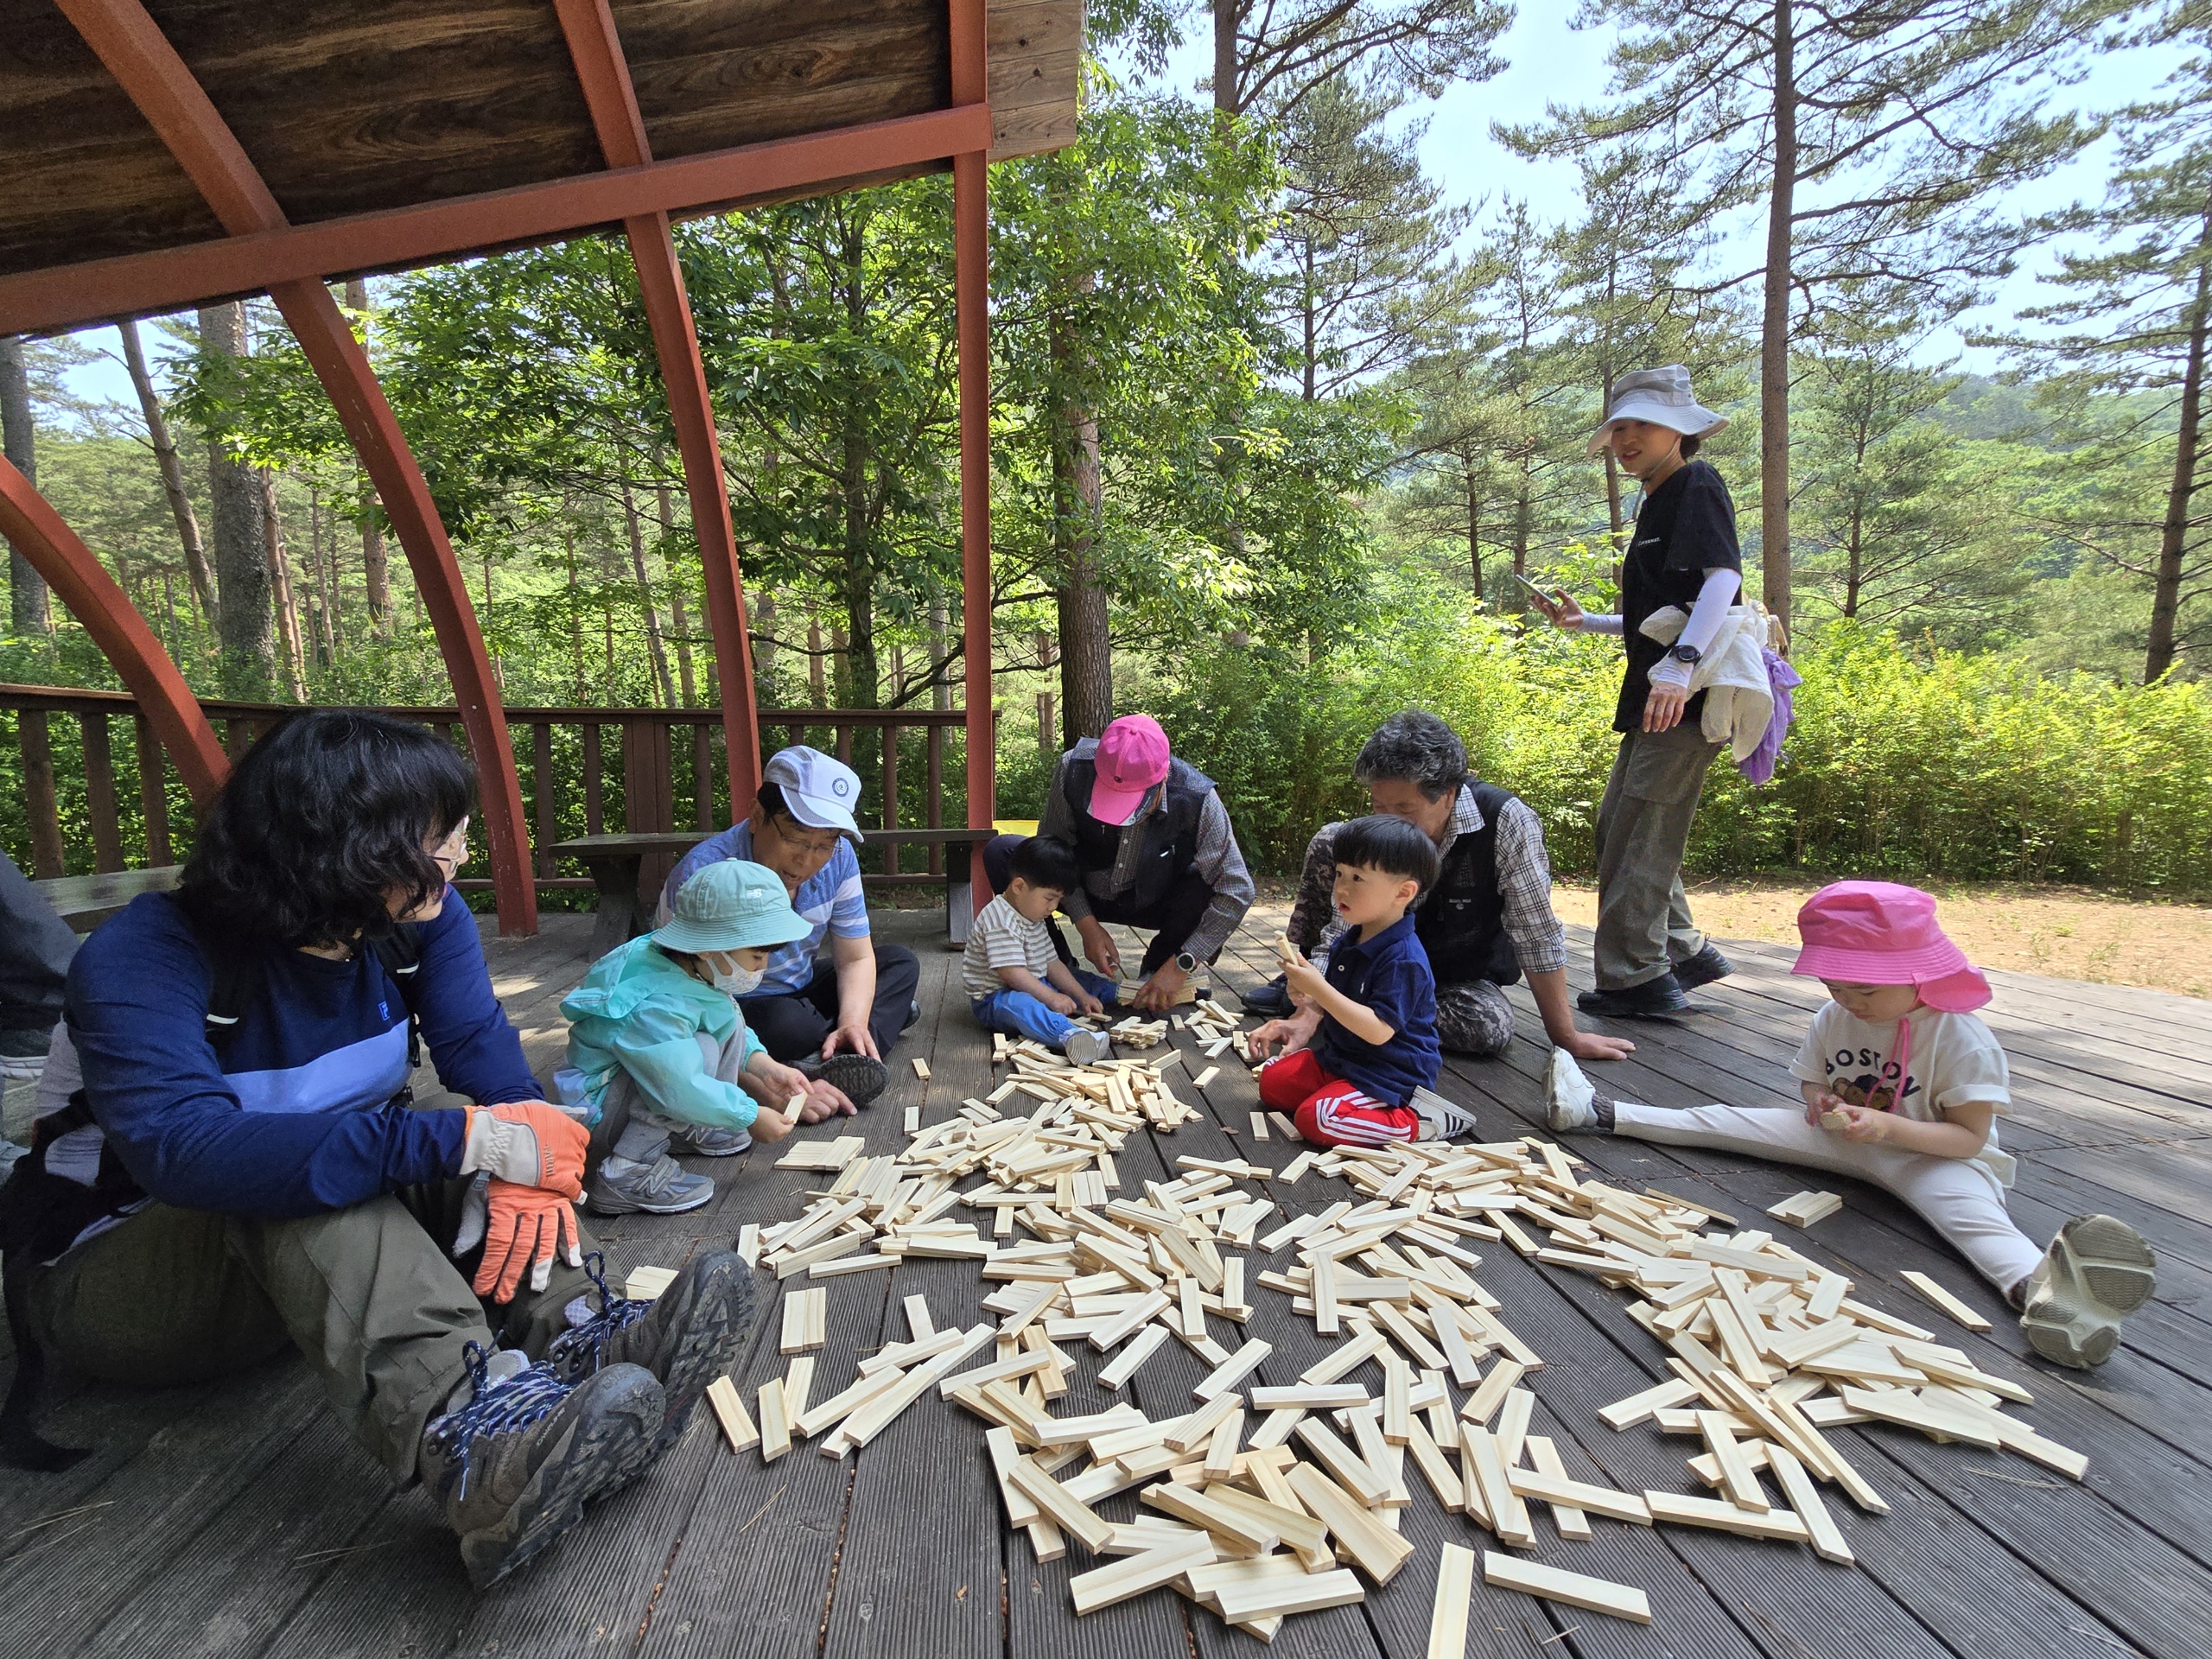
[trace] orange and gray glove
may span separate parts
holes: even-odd
[[[556,1256],[571,1267],[582,1266],[579,1225],[573,1205],[551,1187],[521,1185],[480,1173],[471,1185],[452,1254],[458,1259],[481,1242],[484,1254],[471,1288],[502,1305],[512,1301],[527,1272],[533,1292],[547,1288]]]
[[[580,1198],[589,1134],[582,1125],[547,1102],[526,1101],[467,1108],[467,1137],[459,1173],[466,1176],[486,1171],[498,1181],[546,1189],[572,1201]]]

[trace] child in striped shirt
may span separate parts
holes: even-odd
[[[1117,988],[1102,976],[1083,973],[1058,958],[1046,922],[1069,888],[1081,880],[1075,852],[1066,842],[1039,836],[1021,842],[1013,852],[1007,887],[978,914],[964,950],[963,981],[977,1024],[985,1030],[1033,1038],[1062,1052],[1075,1064],[1090,1064],[1110,1056],[1110,1045],[1103,1034],[1075,1023],[1071,1015],[1099,1014]]]

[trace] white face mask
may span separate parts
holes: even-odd
[[[750,994],[760,985],[765,976],[765,969],[747,969],[740,968],[726,971],[709,958],[707,964],[710,978],[715,987],[733,996],[742,996]]]

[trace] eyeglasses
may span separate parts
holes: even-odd
[[[467,862],[469,855],[465,830],[449,838],[429,855],[433,861],[449,881],[460,868]]]

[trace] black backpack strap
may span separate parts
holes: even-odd
[[[408,1012],[408,1056],[410,1072],[420,1063],[421,1049],[417,980],[423,951],[421,925],[403,923],[369,941],[371,949],[389,977],[398,988]]]

